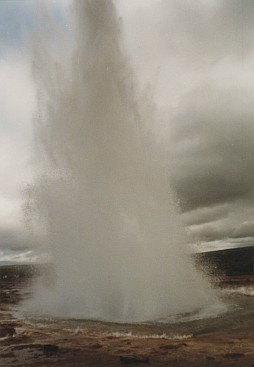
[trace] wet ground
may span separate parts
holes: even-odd
[[[0,270],[0,367],[47,366],[122,366],[126,364],[154,366],[243,366],[254,367],[254,276],[223,277],[216,283],[226,309],[220,313],[212,307],[204,312],[175,316],[161,322],[137,324],[119,324],[82,320],[43,318],[32,318],[20,313],[17,306],[21,300],[29,296],[29,285],[31,278],[35,276],[34,271],[18,271],[7,267]]]

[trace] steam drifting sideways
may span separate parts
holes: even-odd
[[[75,46],[72,56],[62,55],[60,63],[55,62],[55,51],[46,51],[40,34],[35,35],[34,58],[34,70],[38,91],[38,113],[35,122],[35,155],[40,162],[40,170],[34,188],[34,202],[33,213],[43,223],[46,234],[45,245],[52,256],[55,270],[55,281],[49,288],[41,284],[36,285],[33,298],[28,305],[30,310],[41,313],[67,317],[78,317],[123,322],[145,321],[166,317],[171,314],[192,311],[214,303],[214,294],[209,284],[195,268],[188,255],[184,231],[178,216],[174,199],[163,164],[163,155],[154,137],[153,128],[161,117],[147,97],[138,92],[128,58],[124,55],[120,24],[112,1],[100,0],[74,1],[73,8],[75,35]]]

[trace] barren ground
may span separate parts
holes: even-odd
[[[29,281],[30,275],[17,276],[6,268],[0,275],[0,367],[49,366],[122,366],[126,364],[156,366],[179,366],[183,367],[200,366],[243,366],[254,367],[254,310],[241,320],[232,319],[226,322],[223,328],[205,327],[187,338],[179,339],[169,338],[171,326],[138,325],[134,326],[100,323],[84,321],[82,328],[78,326],[78,321],[50,320],[44,323],[40,321],[33,321],[16,316],[15,308],[22,297],[26,297],[26,285]],[[234,286],[254,284],[254,276],[225,278],[220,282],[225,286]],[[182,326],[178,331],[183,335],[185,330]],[[131,329],[132,333],[124,332]],[[174,333],[177,333],[177,327],[175,327]]]

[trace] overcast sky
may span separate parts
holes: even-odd
[[[190,241],[203,249],[209,249],[254,244],[254,210],[253,206],[254,192],[254,78],[253,74],[254,56],[254,0],[127,0],[114,0],[122,22],[124,41],[141,87],[151,86],[156,102],[163,112],[163,120],[160,126],[163,136],[167,135],[166,146],[171,183],[177,193],[182,215]],[[32,182],[31,130],[32,117],[36,110],[35,86],[30,72],[30,57],[27,42],[35,24],[38,0],[1,0],[0,5],[0,193],[0,261],[17,261],[38,260],[39,253],[25,230],[22,210],[23,194],[27,184]],[[68,0],[43,0],[56,20],[69,32]]]

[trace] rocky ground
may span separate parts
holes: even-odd
[[[132,334],[123,333],[124,326],[101,324],[99,328],[97,323],[87,322],[86,328],[70,327],[69,323],[59,320],[59,322],[48,321],[44,323],[21,318],[16,315],[15,308],[19,301],[26,296],[25,286],[29,281],[31,274],[18,274],[6,270],[0,272],[0,367],[49,366],[73,367],[84,366],[121,366],[130,364],[143,366],[179,366],[183,367],[202,366],[243,366],[254,367],[254,330],[245,334],[240,325],[236,324],[236,319],[232,327],[227,325],[227,330],[202,329],[202,331],[181,339],[174,339],[168,336],[171,326],[163,327],[160,335],[158,326],[139,326],[133,327]],[[224,286],[254,285],[254,277],[235,277],[221,279]],[[254,325],[254,310],[249,322]],[[157,335],[153,335],[155,330]]]

